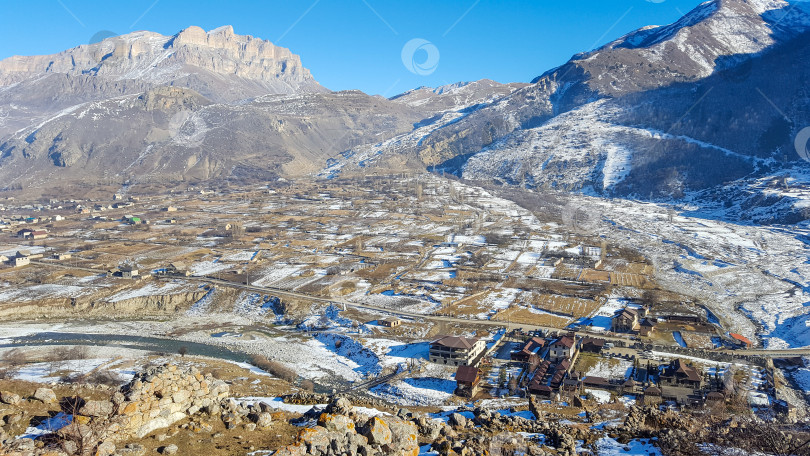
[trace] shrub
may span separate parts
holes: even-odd
[[[0,368],[0,380],[9,380],[14,379],[19,372],[19,368],[15,366],[8,366]]]
[[[260,355],[256,355],[251,358],[251,364],[263,370],[280,379],[290,382],[294,382],[298,376],[294,370],[289,368],[278,362],[267,359],[265,356]]]
[[[13,349],[8,351],[3,355],[3,360],[7,365],[12,366],[19,366],[28,362],[29,358],[28,354],[22,350],[18,348]]]
[[[305,380],[301,382],[300,388],[305,391],[309,392],[313,392],[314,390],[314,383],[309,380]]]
[[[64,383],[87,383],[95,385],[118,386],[122,383],[122,378],[116,373],[107,369],[95,371],[87,374],[80,374],[76,373],[72,374],[67,374],[60,377],[60,381]]]

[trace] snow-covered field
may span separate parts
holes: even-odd
[[[615,359],[603,359],[583,374],[586,376],[592,376],[601,377],[607,379],[615,379],[619,378],[624,379],[628,377],[632,371],[633,367],[633,363],[627,360],[617,358]]]
[[[421,377],[419,378],[409,378],[389,384],[381,385],[373,388],[371,392],[383,399],[406,406],[434,406],[442,404],[451,397],[456,386],[455,380]]]
[[[808,246],[803,242],[807,229],[800,227],[793,229],[730,223],[711,219],[711,213],[702,213],[694,208],[686,208],[669,220],[667,207],[642,202],[610,200],[577,195],[571,196],[572,204],[594,215],[594,220],[599,220],[598,228],[612,242],[634,248],[644,253],[653,263],[657,281],[664,287],[688,297],[709,308],[726,331],[739,333],[753,340],[760,340],[767,348],[785,348],[810,346],[810,293],[810,266]],[[595,313],[595,324],[614,309],[615,302],[609,301],[608,305]]]

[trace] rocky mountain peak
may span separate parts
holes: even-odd
[[[289,50],[252,36],[235,34],[231,26],[224,26],[207,32],[198,26],[191,26],[172,36],[165,36],[158,33],[141,31],[106,39],[100,42],[76,47],[53,55],[22,57],[16,56],[0,61],[0,87],[37,80],[50,75],[63,75],[84,81],[89,75],[96,86],[116,85],[120,93],[107,93],[103,95],[119,95],[127,92],[120,86],[125,85],[139,91],[158,85],[176,85],[190,88],[217,102],[229,102],[269,94],[285,94],[325,91],[302,64],[300,57]],[[81,86],[75,90],[81,92]]]

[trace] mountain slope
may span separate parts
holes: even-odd
[[[0,179],[7,188],[44,189],[58,185],[69,187],[74,183],[90,184],[108,181],[133,184],[193,182],[223,179],[245,182],[265,181],[282,176],[298,176],[313,172],[323,166],[330,155],[354,145],[408,131],[423,115],[418,111],[358,92],[319,93],[295,95],[267,95],[239,105],[214,103],[191,89],[162,86],[140,94],[128,95],[90,103],[65,111],[28,131],[13,136],[0,144]]]
[[[0,137],[41,122],[64,110],[84,103],[144,92],[152,88],[166,85],[189,88],[218,103],[230,103],[267,94],[286,94],[328,91],[316,82],[299,58],[287,49],[275,46],[270,42],[249,36],[235,35],[230,25],[207,32],[198,27],[190,27],[170,37],[150,32],[136,32],[73,48],[54,55],[24,57],[16,56],[0,61]]]
[[[716,0],[704,3],[671,26],[643,28],[588,54],[579,54],[564,65],[539,77],[531,84],[427,135],[414,150],[424,164],[469,178],[495,180],[514,185],[543,186],[611,195],[647,198],[680,198],[690,191],[709,189],[734,180],[759,176],[805,165],[791,149],[795,132],[810,124],[810,98],[806,89],[810,76],[810,17],[803,5],[771,0]]]
[[[354,145],[387,138],[409,130],[432,112],[354,91],[332,93],[320,86],[291,51],[254,37],[235,35],[229,26],[207,32],[192,26],[171,37],[142,31],[71,49],[52,56],[16,57],[0,61],[0,176],[1,188],[43,191],[58,186],[93,185],[102,182],[137,184],[219,180],[257,181],[312,173],[325,165],[328,157]]]
[[[766,0],[716,0],[702,4],[672,26],[648,28],[630,34],[593,52],[577,55],[564,65],[537,78],[534,83],[480,110],[462,121],[437,131],[423,141],[418,153],[426,165],[439,165],[460,155],[474,154],[513,131],[538,127],[553,117],[598,99],[619,97],[699,81],[711,75],[725,72],[740,65],[751,57],[793,40],[810,28],[810,16],[800,8],[795,8],[786,2]],[[787,15],[780,23],[775,18],[781,14]]]

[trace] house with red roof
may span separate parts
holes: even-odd
[[[752,347],[753,343],[747,338],[739,334],[733,333],[728,334],[731,337],[733,344],[739,348],[743,348],[747,349]]]
[[[516,351],[511,354],[511,360],[519,362],[531,363],[534,361],[539,361],[546,344],[545,340],[539,337],[533,337],[528,340],[520,350]]]

